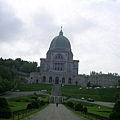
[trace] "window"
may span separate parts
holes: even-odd
[[[50,75],[49,79],[49,83],[52,83],[52,77]]]
[[[68,79],[68,84],[71,84],[71,78]]]
[[[47,77],[43,76],[43,82],[46,82],[46,78]]]
[[[65,83],[65,78],[63,77],[62,79],[62,83]]]
[[[53,64],[53,71],[58,71],[61,72],[59,71],[64,72],[64,68],[65,62],[64,58],[62,54],[57,54],[54,59]]]

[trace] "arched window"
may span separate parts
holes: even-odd
[[[37,78],[36,83],[38,83],[38,79]]]
[[[59,77],[56,77],[55,80],[55,84],[59,84]]]
[[[62,79],[62,83],[65,83],[65,78],[63,77]]]
[[[49,83],[52,83],[52,77],[50,75],[49,79]]]
[[[68,79],[68,84],[71,84],[71,78]]]
[[[46,82],[46,78],[47,77],[43,76],[43,82]]]

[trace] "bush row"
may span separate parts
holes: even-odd
[[[49,101],[45,100],[35,100],[33,101],[27,105],[26,109],[39,109],[39,107],[44,106],[44,105],[49,103]]]
[[[87,107],[83,107],[81,103],[80,102],[76,102],[70,100],[64,101],[64,103],[62,103],[73,109],[76,111],[82,111],[86,113],[87,113]]]

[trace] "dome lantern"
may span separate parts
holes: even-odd
[[[64,36],[63,35],[62,26],[58,36],[54,37],[52,41],[51,42],[49,49],[50,50],[56,49],[60,48],[65,49],[69,51],[71,51],[71,45],[68,39]]]

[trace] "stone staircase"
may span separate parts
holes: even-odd
[[[54,84],[52,87],[52,92],[50,98],[50,103],[57,103],[61,104],[63,101],[63,99],[61,95],[61,86],[57,84]]]
[[[62,96],[50,96],[50,103],[57,103],[62,104],[63,103],[63,99]]]

